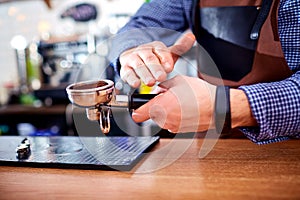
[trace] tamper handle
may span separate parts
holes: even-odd
[[[136,109],[143,105],[156,96],[158,94],[139,94],[135,93],[130,96],[129,97],[129,109]]]

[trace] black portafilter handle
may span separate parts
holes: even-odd
[[[139,94],[135,93],[130,96],[129,97],[129,109],[136,109],[143,105],[156,96],[158,95],[156,94]]]

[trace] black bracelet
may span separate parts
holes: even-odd
[[[222,134],[229,134],[231,129],[231,121],[230,102],[230,87],[226,86],[217,86],[216,90],[215,103],[215,109],[214,114],[215,126],[217,133]]]

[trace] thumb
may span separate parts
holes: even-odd
[[[184,34],[173,44],[175,45],[170,46],[169,49],[171,52],[173,57],[174,63],[176,62],[178,58],[192,48],[193,44],[195,43],[196,39],[193,33],[189,32],[188,32]]]

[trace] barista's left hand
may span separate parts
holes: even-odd
[[[158,124],[162,128],[174,133],[183,132],[199,132],[208,130],[212,124],[214,106],[215,92],[216,87],[198,78],[179,75],[172,79],[166,81],[158,85],[167,91],[160,94],[141,107],[134,111],[132,117],[135,122],[142,122],[147,120],[150,118]]]

